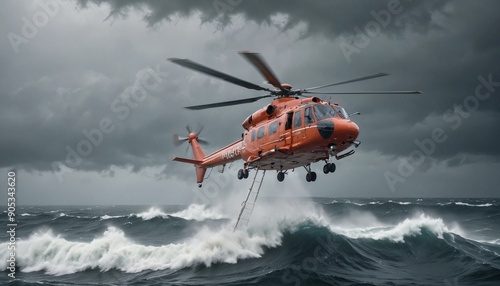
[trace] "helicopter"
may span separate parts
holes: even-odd
[[[242,126],[244,130],[240,139],[206,156],[200,145],[208,142],[198,137],[202,129],[195,133],[187,125],[188,137],[182,137],[176,134],[173,139],[176,147],[186,141],[191,145],[194,159],[174,157],[173,161],[194,164],[196,173],[196,181],[201,188],[205,176],[206,170],[220,165],[223,173],[226,164],[243,159],[243,168],[239,169],[237,176],[240,180],[248,178],[250,170],[276,170],[278,182],[283,182],[288,171],[303,166],[306,171],[306,182],[315,182],[318,175],[311,169],[311,164],[324,161],[323,174],[335,173],[336,169],[335,161],[353,155],[361,143],[357,138],[359,134],[359,126],[351,120],[351,116],[361,114],[357,112],[349,115],[340,104],[324,101],[318,97],[322,95],[343,94],[421,94],[421,91],[372,91],[350,92],[318,92],[319,89],[381,77],[390,75],[386,73],[379,73],[338,82],[302,89],[295,89],[289,84],[280,82],[259,53],[244,51],[239,53],[254,66],[274,89],[263,87],[207,67],[188,59],[172,58],[167,59],[176,64],[220,79],[245,88],[260,91],[264,91],[269,94],[248,98],[184,107],[190,110],[198,110],[230,106],[254,102],[266,98],[274,98],[270,103],[244,119]]]

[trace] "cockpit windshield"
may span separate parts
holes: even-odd
[[[318,105],[314,105],[314,110],[316,117],[316,118],[318,121],[326,118],[332,118],[336,116],[335,112],[332,107],[333,106],[328,105],[316,104]]]
[[[334,108],[335,110],[339,115],[341,117],[345,119],[348,119],[349,117],[347,113],[344,108],[343,108],[339,106],[335,106]]]

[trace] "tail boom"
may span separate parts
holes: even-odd
[[[191,132],[188,137],[189,143],[191,146],[194,158],[195,159],[190,159],[178,157],[174,157],[172,161],[175,161],[192,164],[194,165],[197,179],[197,183],[201,186],[206,172],[206,168],[202,167],[203,162],[205,155],[198,142],[196,133]]]
[[[193,164],[195,168],[197,180],[197,182],[201,187],[207,168],[213,167],[225,164],[236,160],[241,159],[242,141],[240,140],[233,143],[207,156],[206,157],[204,153],[199,144],[197,140],[196,134],[192,133],[189,136],[189,144],[191,145],[194,157],[194,159],[190,159],[178,157],[174,157],[172,160],[185,163]]]

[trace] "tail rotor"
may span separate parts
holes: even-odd
[[[209,145],[209,143],[206,139],[199,137],[203,130],[204,130],[204,126],[200,124],[198,124],[198,128],[196,132],[193,132],[193,130],[189,124],[185,126],[187,133],[188,131],[188,135],[187,137],[181,136],[178,134],[174,134],[173,137],[173,143],[175,147],[177,147],[181,145],[185,142],[189,142],[193,139],[196,138],[197,141],[202,145]],[[187,150],[186,148],[186,153],[189,148],[189,145]]]
[[[203,131],[203,126],[199,125],[197,132],[193,132],[191,127],[187,124],[186,129],[189,135],[186,137],[182,137],[177,134],[173,134],[173,143],[176,147],[182,145],[186,140],[189,144],[186,150],[186,154],[190,146],[193,153],[194,159],[190,159],[178,157],[174,157],[172,160],[192,164],[193,164],[196,172],[197,182],[200,188],[204,178],[206,168],[202,166],[205,155],[203,151],[200,146],[200,144],[204,145],[209,144],[207,140],[199,138],[199,134]]]

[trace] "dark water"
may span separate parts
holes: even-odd
[[[16,210],[19,221],[17,230],[16,280],[10,280],[5,270],[0,278],[0,285],[287,285],[500,285],[500,200],[490,199],[330,199],[326,198],[285,200],[260,198],[248,229],[242,231],[232,232],[237,208],[232,209],[199,205],[146,207],[142,206],[24,207]],[[6,270],[8,254],[7,235],[3,230],[0,235],[0,264]],[[5,212],[1,222],[7,225]]]

